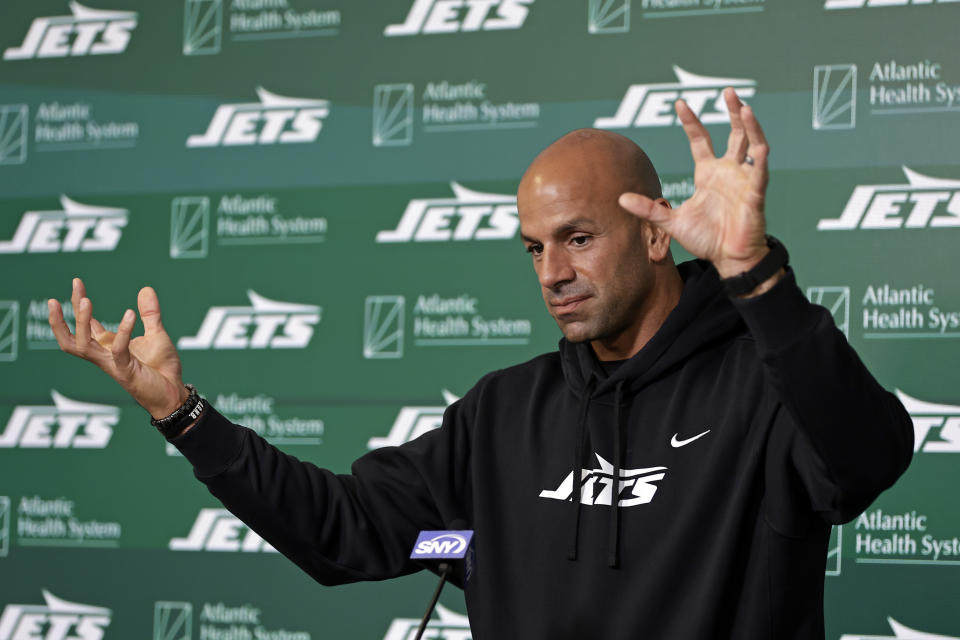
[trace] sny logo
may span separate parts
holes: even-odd
[[[42,590],[46,605],[27,605],[13,604],[7,605],[0,619],[0,640],[101,640],[112,619],[112,611],[107,608],[75,603],[59,599],[47,591]]]
[[[439,556],[448,558],[455,557],[461,557],[467,548],[468,540],[465,534],[472,536],[472,532],[428,531],[422,531],[410,558],[432,557]]]
[[[218,107],[205,133],[201,135],[191,135],[185,144],[189,148],[205,147],[307,143],[316,141],[322,128],[322,121],[329,113],[330,104],[328,100],[296,98],[275,95],[258,86],[257,91],[260,103],[223,104]]]
[[[910,415],[914,426],[914,452],[960,452],[960,406],[932,403],[916,399],[897,389],[896,394]],[[932,438],[933,431],[939,429],[939,440]]]
[[[275,552],[276,550],[225,508],[202,508],[188,536],[184,538],[172,538],[169,543],[169,549],[175,551],[263,552]]]
[[[918,631],[901,624],[891,617],[887,617],[887,621],[893,634],[892,636],[869,635],[855,634],[844,634],[840,636],[840,640],[909,640],[913,639],[934,640],[960,640],[957,636],[952,636]]]
[[[485,193],[467,189],[455,182],[450,182],[455,198],[437,199],[416,199],[409,202],[396,229],[377,232],[376,242],[381,243],[440,241],[451,241],[510,239],[514,237],[519,227],[515,196]]]
[[[177,345],[180,349],[194,350],[207,349],[283,349],[304,348],[309,344],[314,332],[314,326],[321,321],[322,307],[318,306],[275,301],[262,297],[252,291],[247,291],[252,307],[210,307],[196,336],[180,338]]]
[[[904,166],[903,170],[908,180],[908,184],[876,185],[860,185],[856,186],[840,217],[835,219],[820,219],[817,226],[818,230],[878,229],[921,228],[931,227],[938,228],[960,226],[960,180],[935,178],[922,175]]]
[[[386,26],[384,36],[404,36],[422,34],[430,34],[515,29],[522,27],[528,14],[530,5],[535,0],[415,0],[404,23]]]
[[[704,124],[729,123],[729,115],[722,94],[723,87],[732,86],[742,100],[755,96],[756,82],[748,79],[702,76],[690,73],[674,65],[673,70],[677,77],[678,83],[640,84],[630,86],[613,117],[596,118],[594,127],[609,129],[617,128],[669,126],[680,123],[674,112],[673,103],[682,97]]]
[[[927,5],[935,2],[942,4],[960,2],[960,0],[826,0],[824,8],[828,10],[845,9],[854,9],[866,7],[879,7],[904,6],[914,4],[922,4]]]
[[[137,25],[137,12],[90,9],[74,1],[69,3],[73,16],[41,17],[34,19],[22,44],[18,47],[7,48],[4,53],[3,60],[13,60],[111,54],[123,53],[127,47],[133,30]]]
[[[399,446],[441,426],[445,407],[412,406],[402,408],[386,437],[373,437],[368,440],[368,449],[375,449],[387,446]],[[458,397],[446,390],[442,390],[442,394],[447,406],[457,401]]]
[[[124,209],[81,204],[65,196],[60,196],[62,211],[26,211],[10,241],[0,241],[0,254],[111,251],[115,249],[120,239],[122,230],[128,223],[128,210]]]
[[[658,486],[654,484],[664,478],[667,467],[652,467],[637,469],[620,469],[617,494],[618,498],[617,506],[626,507],[650,503],[653,499]],[[613,465],[595,453],[600,467],[593,469],[581,469],[582,478],[580,502],[585,505],[612,505]],[[567,501],[573,498],[573,471],[571,471],[556,490],[542,490],[539,497]]]
[[[0,448],[105,448],[111,439],[114,427],[119,422],[120,410],[113,406],[81,402],[67,398],[56,391],[51,390],[54,406],[16,406],[4,431],[0,435]]]

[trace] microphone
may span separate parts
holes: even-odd
[[[473,574],[475,561],[475,553],[473,541],[473,530],[454,528],[447,530],[421,531],[414,546],[410,558],[439,573],[440,580],[416,634],[414,640],[421,639],[446,581],[454,572],[455,568],[462,569],[462,574],[457,570],[457,575],[462,575],[464,586],[469,582]],[[466,522],[462,520],[451,521],[451,527],[466,526]]]

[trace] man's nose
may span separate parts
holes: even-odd
[[[575,278],[576,274],[567,254],[561,250],[555,249],[544,248],[541,258],[538,271],[538,276],[541,286],[545,288],[553,288],[563,283],[571,281]]]

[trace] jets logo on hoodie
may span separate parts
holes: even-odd
[[[618,506],[625,507],[651,503],[658,488],[655,483],[665,478],[667,467],[650,467],[635,469],[619,469]],[[582,469],[581,493],[580,502],[585,505],[612,505],[613,465],[595,453],[599,466],[593,469]],[[540,492],[539,497],[566,501],[571,500],[574,491],[573,484],[574,476],[572,470],[555,490],[544,490]]]

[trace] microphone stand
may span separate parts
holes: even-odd
[[[419,627],[414,640],[421,640],[423,634],[429,622],[430,617],[437,603],[440,594],[447,579],[451,572],[452,567],[450,563],[444,562],[439,564],[440,580],[434,593],[432,599]]]

